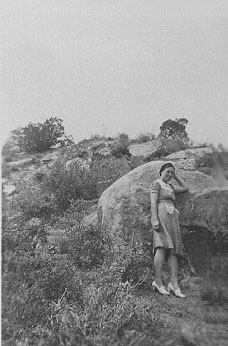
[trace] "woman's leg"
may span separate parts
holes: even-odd
[[[179,285],[178,284],[178,260],[176,255],[171,253],[170,254],[168,259],[169,269],[170,267],[171,282],[175,290],[178,289]]]
[[[155,277],[155,280],[158,286],[162,286],[163,285],[162,280],[162,269],[164,262],[166,252],[165,248],[157,248],[156,251],[154,258]]]

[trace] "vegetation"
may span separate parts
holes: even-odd
[[[4,303],[2,324],[3,332],[2,336],[3,340],[15,345],[20,343],[38,345],[108,345],[121,340],[127,345],[134,339],[136,333],[140,335],[146,330],[152,335],[158,334],[160,322],[145,311],[145,305],[135,302],[133,291],[130,284],[122,279],[130,257],[124,260],[115,253],[115,262],[113,258],[110,240],[106,232],[102,227],[88,228],[83,222],[84,217],[88,212],[91,202],[81,201],[73,202],[64,214],[53,213],[45,217],[39,213],[35,216],[31,214],[32,219],[28,220],[28,211],[15,221],[13,219],[14,229],[14,236],[9,236],[9,228],[13,226],[5,219],[3,230],[3,299]],[[50,226],[54,229],[65,229],[66,231],[63,237],[59,237],[55,247],[49,246],[47,230]]]
[[[95,156],[93,160],[89,164],[79,160],[68,161],[68,166],[65,159],[61,162],[57,161],[47,173],[37,171],[30,179],[25,179],[21,178],[17,188],[18,193],[15,198],[17,210],[23,214],[23,219],[28,220],[36,217],[45,219],[55,213],[60,213],[66,211],[74,201],[81,199],[88,200],[97,200],[104,190],[119,178],[134,168],[126,158],[115,158]]]
[[[119,134],[117,139],[113,145],[112,151],[112,155],[117,158],[119,158],[123,156],[127,156],[130,157],[131,155],[128,148],[130,143],[129,137],[127,134],[123,133],[122,133],[120,134]]]
[[[156,138],[155,134],[151,133],[148,133],[144,134],[139,134],[136,138],[131,140],[131,144],[140,144],[145,143],[149,141],[155,140]]]
[[[187,302],[177,302],[172,298],[164,302],[164,298],[151,293],[151,284],[154,273],[151,264],[151,246],[146,242],[142,245],[141,252],[148,254],[148,262],[142,262],[140,252],[136,252],[136,245],[132,244],[126,254],[121,252],[121,244],[116,244],[114,249],[108,230],[99,223],[87,224],[87,216],[97,211],[97,200],[105,189],[123,175],[144,162],[130,156],[128,148],[131,142],[127,134],[120,134],[115,140],[96,135],[77,146],[59,148],[62,158],[43,170],[42,154],[36,153],[31,164],[36,167],[35,172],[23,171],[28,165],[19,168],[10,161],[18,158],[14,146],[17,142],[25,151],[24,142],[30,147],[25,150],[32,153],[47,150],[39,146],[39,136],[32,136],[33,142],[23,140],[25,133],[32,134],[23,130],[14,132],[15,140],[5,147],[4,155],[8,157],[5,170],[5,179],[13,177],[17,183],[15,193],[7,197],[3,194],[2,245],[2,344],[6,346],[59,346],[92,346],[183,345],[190,341],[185,338],[183,342],[179,337],[179,326],[182,320],[191,317],[200,323],[219,323],[228,322],[223,307],[228,305],[227,288],[227,257],[212,257],[204,274],[204,282],[200,290],[190,287],[194,292]],[[156,158],[165,156],[188,145],[188,138],[184,134],[180,139],[176,133],[188,124],[179,118],[179,127],[175,125],[176,132],[162,130],[164,136],[158,136],[162,144]],[[106,157],[98,154],[89,155],[85,147],[97,141],[111,141],[111,156]],[[204,169],[206,165],[214,166],[216,162],[227,170],[227,161],[219,153],[213,163],[208,155],[198,162],[200,168]],[[66,145],[59,136],[64,130],[56,118],[52,134],[60,145]],[[140,143],[156,138],[151,134],[139,136],[136,140]],[[189,272],[184,267],[180,277],[188,279],[186,286],[190,285]],[[207,311],[209,305],[211,309],[207,317],[196,315],[199,309]],[[37,126],[33,124],[31,131],[38,133]],[[221,314],[214,316],[218,308],[222,309]],[[9,151],[14,154],[9,157]],[[174,124],[169,122],[166,126]]]
[[[10,140],[6,143],[5,150],[14,144],[18,146],[20,150],[23,150],[29,153],[43,152],[47,150],[56,145],[64,146],[69,145],[73,143],[73,139],[70,137],[65,135],[63,124],[63,120],[56,117],[51,117],[43,123],[39,123],[35,124],[30,122],[26,127],[17,129],[13,131]]]
[[[185,129],[188,123],[188,120],[185,118],[177,118],[174,120],[169,119],[163,122],[160,128],[160,132],[159,137],[165,138],[168,139],[173,139],[180,138],[183,140],[188,140],[188,135]]]

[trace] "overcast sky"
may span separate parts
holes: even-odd
[[[228,1],[211,0],[45,0],[5,0],[1,5],[1,76],[0,80],[1,94],[1,140],[5,139],[10,131],[20,126],[25,126],[30,122],[42,122],[53,115],[63,119],[66,133],[73,136],[76,142],[93,134],[103,134],[110,136],[126,131],[131,138],[140,133],[152,132],[158,134],[160,125],[164,120],[185,117],[189,120],[187,131],[192,139],[201,142],[206,141],[228,145]]]

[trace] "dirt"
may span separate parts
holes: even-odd
[[[138,293],[138,298],[143,305],[147,305],[149,313],[159,315],[160,321],[164,327],[164,334],[160,342],[160,346],[164,345],[171,346],[195,345],[200,346],[228,346],[228,312],[227,305],[218,306],[209,302],[203,301],[200,294],[203,283],[201,279],[192,277],[185,281],[182,286],[183,293],[186,294],[186,299],[182,299],[178,298],[173,295],[169,296],[162,296],[151,290],[145,291]]]

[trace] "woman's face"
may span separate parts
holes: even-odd
[[[161,174],[161,179],[165,182],[167,183],[168,182],[174,177],[175,171],[173,167],[169,167],[165,169]]]

